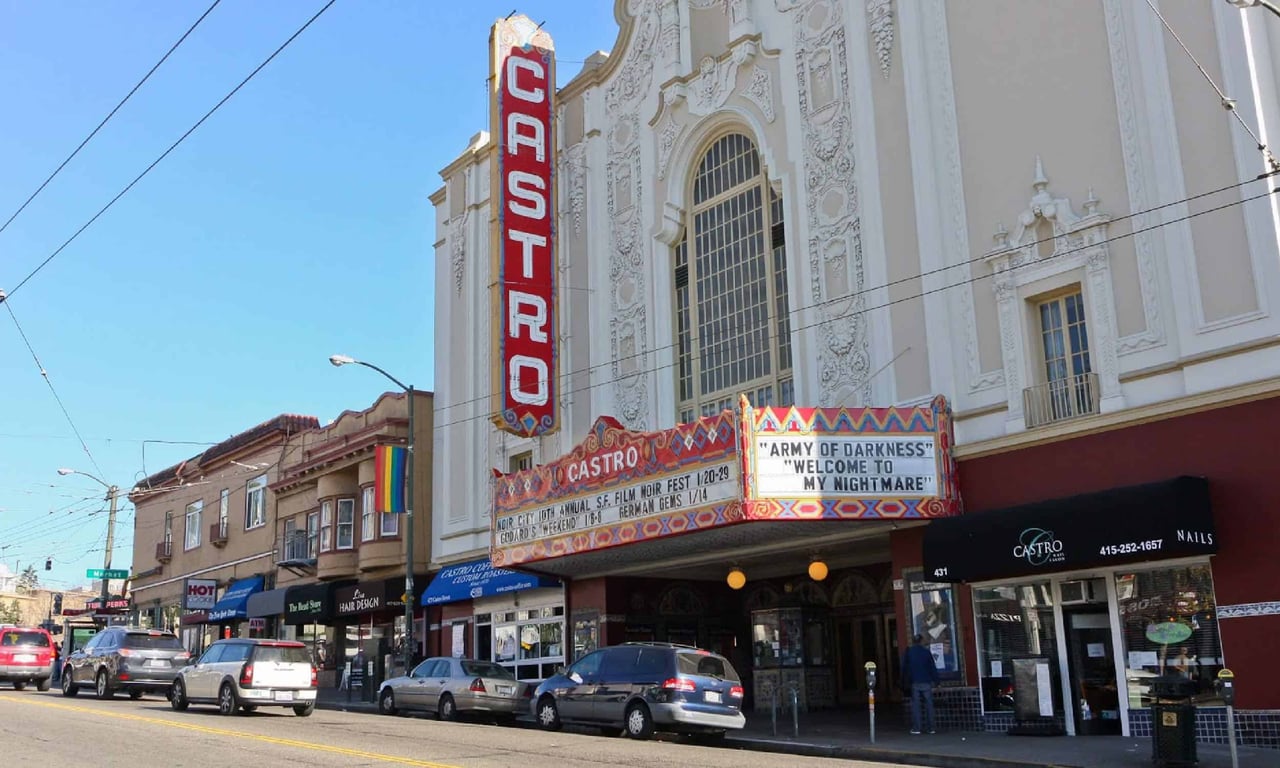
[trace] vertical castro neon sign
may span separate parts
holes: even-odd
[[[493,329],[498,333],[494,370],[494,419],[499,429],[521,436],[539,436],[558,429],[558,355],[555,226],[554,48],[550,37],[527,17],[515,15],[496,22],[491,32],[492,84],[491,134],[496,144],[492,162],[493,239],[494,271]]]

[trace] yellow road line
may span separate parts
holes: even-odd
[[[459,768],[451,765],[316,743],[268,736],[164,719],[104,710],[81,706],[45,701],[29,697],[20,698],[0,697],[0,702],[38,706],[96,715],[102,717],[141,722],[215,735],[251,740],[278,745],[361,758],[402,765],[424,768]]]

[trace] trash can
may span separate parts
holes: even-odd
[[[1158,766],[1179,767],[1196,765],[1198,761],[1196,747],[1196,708],[1192,699],[1198,690],[1193,680],[1177,675],[1166,675],[1153,679],[1151,686],[1152,700],[1151,706],[1153,750],[1152,761]]]

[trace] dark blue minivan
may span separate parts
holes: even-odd
[[[625,730],[631,738],[646,739],[658,731],[721,736],[729,729],[741,729],[746,722],[741,710],[743,689],[739,675],[725,657],[695,647],[663,643],[626,643],[594,651],[540,684],[532,696],[532,715],[543,729],[556,730],[564,723],[594,725],[613,736]]]

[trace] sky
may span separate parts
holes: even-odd
[[[434,213],[427,196],[441,186],[439,171],[461,153],[474,133],[488,129],[488,32],[493,21],[516,10],[544,23],[556,44],[560,85],[571,79],[591,52],[611,49],[618,33],[611,0],[540,0],[513,7],[511,1],[339,0],[112,207],[17,291],[22,281],[328,1],[324,0],[221,0],[187,39],[0,236],[0,289],[13,292],[0,313],[0,560],[16,571],[35,564],[42,584],[65,589],[88,583],[85,570],[103,566],[107,521],[104,486],[83,475],[58,476],[57,468],[71,468],[126,490],[145,477],[280,413],[312,414],[326,424],[344,410],[366,408],[391,385],[368,368],[332,368],[327,357],[337,352],[372,362],[420,390],[433,388]],[[0,0],[0,224],[7,220],[214,1]],[[111,565],[130,568],[133,507],[122,498]]]

